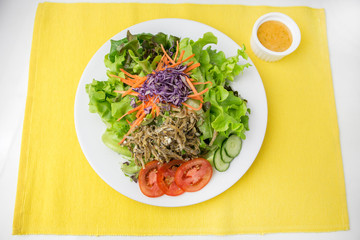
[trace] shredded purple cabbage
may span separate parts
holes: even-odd
[[[175,51],[175,44],[171,44],[173,45],[170,47],[168,51],[169,51],[169,56],[172,57],[173,56],[175,52],[173,52],[173,48]]]
[[[144,109],[144,113],[149,114],[151,112],[152,108],[152,106],[150,106]]]
[[[130,102],[130,106],[134,108],[137,107],[136,103],[136,99],[135,98],[131,98]]]
[[[138,98],[142,101],[147,101],[149,97],[153,97],[158,98],[160,102],[164,102],[174,104],[175,106],[179,106],[188,99],[188,95],[192,92],[190,88],[186,81],[186,77],[190,77],[185,73],[183,72],[187,66],[177,66],[174,68],[170,68],[147,75],[147,79],[141,87],[132,89],[139,93]]]

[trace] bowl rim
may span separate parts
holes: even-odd
[[[258,18],[255,23],[252,32],[255,42],[261,50],[267,53],[268,54],[275,56],[286,56],[293,52],[297,49],[300,44],[301,40],[301,33],[299,28],[295,21],[287,15],[284,14],[279,12],[270,12]],[[258,38],[257,34],[258,28],[265,22],[270,21],[273,20],[278,21],[280,22],[287,26],[290,31],[292,35],[292,42],[289,48],[286,50],[282,52],[276,52],[268,49],[264,46],[261,43]]]

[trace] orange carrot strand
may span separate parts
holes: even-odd
[[[212,86],[212,82],[210,81],[206,81],[208,82],[196,82],[191,84],[196,85],[207,84],[211,84]]]
[[[142,78],[144,79],[141,79],[134,84],[133,86],[123,93],[122,97],[126,96],[128,94],[135,88],[140,86],[141,84],[145,82],[146,78]]]
[[[189,105],[184,102],[182,104],[187,107],[195,111],[199,111],[202,107],[202,103],[199,104],[201,105],[197,108],[195,108]]]
[[[139,118],[142,113],[144,112],[145,104],[144,103],[140,106],[142,106],[136,115],[136,118]]]
[[[128,95],[137,96],[140,94],[137,92],[131,92],[129,93],[128,94]],[[123,94],[124,93],[127,91],[120,91],[114,90],[114,92]]]
[[[189,96],[187,97],[195,100],[198,100],[202,103],[204,103],[203,99],[201,97],[197,96]]]
[[[125,79],[121,77],[111,74],[109,74],[109,76],[117,78],[121,79],[120,80],[128,85],[132,86],[134,83],[133,81],[129,79]]]
[[[162,68],[164,64],[164,60],[166,56],[164,55],[163,55],[157,66],[156,71],[158,71]]]
[[[120,69],[120,71],[121,71],[126,75],[132,78],[137,79],[142,78],[136,75],[133,75],[129,73],[123,69]]]
[[[185,59],[181,61],[182,63],[187,61],[196,55],[194,54],[191,55]]]
[[[192,95],[187,96],[189,97],[192,97],[199,96],[205,93],[210,89],[207,88],[202,91]]]
[[[121,144],[124,142],[127,137],[128,136],[132,133],[133,129],[137,126],[140,125],[140,124],[146,115],[144,112],[134,123],[133,126],[132,124],[128,132],[124,135],[123,139],[118,143]]]
[[[186,73],[200,66],[200,63],[197,63],[187,68],[184,72]]]
[[[186,80],[187,82],[194,94],[197,94],[198,93],[196,89],[193,85],[191,81],[190,81],[188,77],[186,77]]]
[[[182,60],[183,56],[185,52],[184,49],[180,54],[179,58],[177,62],[178,63],[180,64]]]
[[[167,58],[172,64],[176,64],[175,63],[170,57],[165,50],[162,44],[161,43],[161,47],[164,53],[164,56],[165,54]]]
[[[121,117],[116,120],[119,121],[124,117],[127,115],[132,113],[138,110],[142,107],[143,104],[140,105],[130,110],[122,116]]]
[[[176,44],[177,44],[175,56],[174,55],[173,61],[177,61],[176,60],[178,53],[179,47],[179,43],[177,40]]]

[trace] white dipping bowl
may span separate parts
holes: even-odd
[[[255,55],[259,58],[265,61],[270,62],[278,61],[279,60],[295,51],[298,47],[300,43],[301,39],[301,35],[300,30],[296,23],[288,16],[284,14],[277,12],[271,12],[260,17],[255,23],[253,28],[251,37],[250,42],[251,47]],[[268,21],[278,21],[282,23],[287,26],[290,31],[292,35],[292,43],[288,49],[282,52],[278,52],[272,51],[263,46],[259,40],[257,36],[258,29],[260,25]]]

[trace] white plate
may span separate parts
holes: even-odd
[[[83,152],[88,161],[97,174],[109,185],[120,193],[132,199],[143,203],[157,206],[172,207],[184,206],[199,203],[212,198],[223,192],[229,188],[241,178],[249,168],[255,159],[259,151],[263,141],[266,129],[267,121],[267,103],[266,96],[262,81],[253,63],[249,60],[253,66],[245,70],[243,74],[239,75],[231,85],[244,98],[248,100],[248,106],[251,110],[249,123],[250,131],[246,132],[247,139],[243,143],[242,150],[238,157],[232,161],[230,168],[225,172],[220,173],[215,170],[213,176],[208,185],[198,192],[186,193],[176,197],[164,196],[157,198],[150,198],[143,195],[140,190],[137,184],[131,182],[129,178],[124,175],[120,168],[123,161],[122,157],[105,146],[102,142],[101,137],[106,128],[105,125],[97,114],[93,114],[88,111],[89,98],[85,91],[85,85],[94,79],[103,81],[107,80],[106,73],[106,69],[104,65],[104,56],[110,51],[110,39],[97,51],[88,64],[84,71],[79,83],[76,95],[74,116],[77,135]],[[201,23],[193,21],[181,19],[157,19],[137,24],[122,31],[111,38],[117,40],[125,37],[128,29],[133,34],[146,32],[155,34],[161,32],[177,36],[183,38],[188,37],[191,39],[196,40],[201,37],[207,32],[212,32],[218,39],[218,43],[216,48],[224,52],[227,57],[234,56],[240,47],[237,43],[219,31],[211,27]]]

